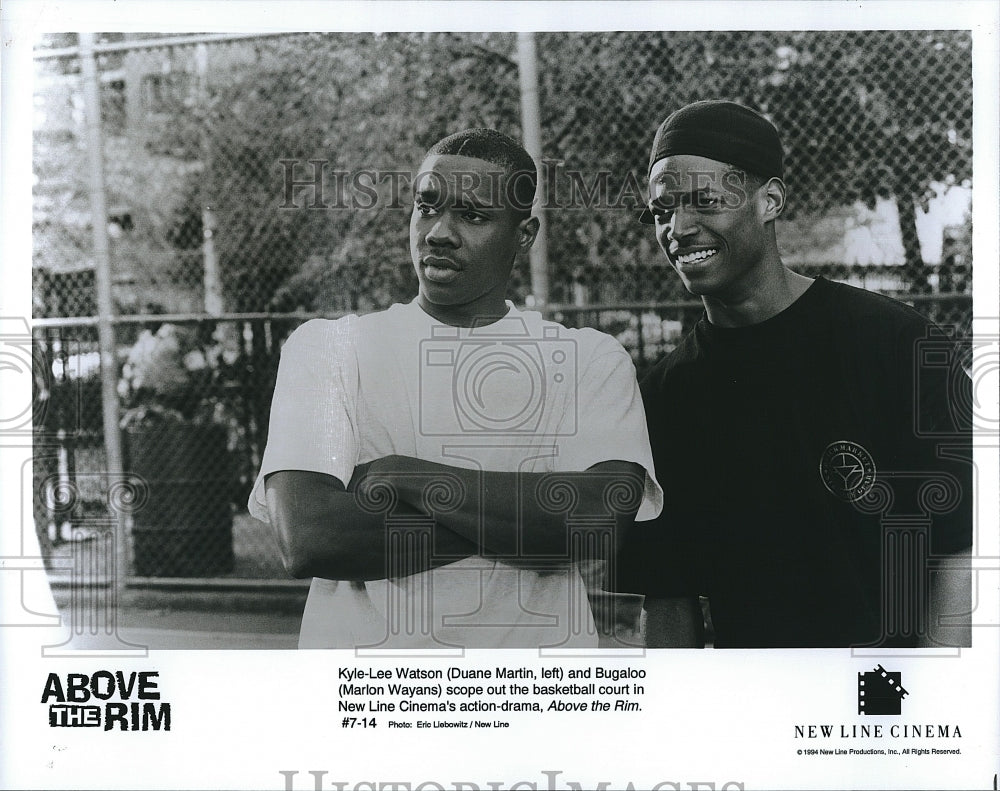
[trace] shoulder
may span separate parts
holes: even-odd
[[[860,361],[868,361],[875,366],[894,361],[907,367],[925,339],[940,339],[945,337],[932,321],[912,307],[887,296],[844,284],[825,281],[816,281],[824,287],[825,318],[821,319],[825,328],[825,336],[841,355],[848,355]]]
[[[336,319],[317,318],[308,320],[297,328],[290,334],[285,343],[303,346],[314,345],[327,345],[331,343],[341,343],[357,339],[361,333],[369,333],[382,330],[388,326],[404,322],[413,317],[416,306],[411,304],[394,304],[387,309],[359,315],[349,314]]]
[[[283,357],[306,354],[313,352],[321,354],[344,345],[353,341],[358,329],[358,316],[351,314],[337,319],[310,319],[295,329],[283,343],[281,353]]]
[[[857,327],[859,323],[864,329],[870,329],[874,325],[921,332],[933,323],[913,308],[893,298],[842,283],[823,280],[817,280],[816,284],[821,290],[819,295],[821,304],[825,305],[831,315],[843,323]]]
[[[336,319],[315,318],[310,319],[297,327],[287,338],[286,344],[290,342],[304,343],[327,338],[332,336],[336,337],[354,329],[359,321],[359,317],[353,313]]]
[[[552,320],[545,319],[536,311],[527,311],[520,314],[525,320],[533,335],[542,340],[560,340],[571,345],[579,362],[583,363],[606,356],[631,360],[631,356],[618,340],[609,334],[591,327],[572,328]]]

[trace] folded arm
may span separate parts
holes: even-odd
[[[966,550],[949,556],[947,565],[930,574],[928,628],[920,637],[919,645],[923,647],[958,646],[971,646],[972,575],[971,568],[971,550]]]
[[[404,456],[390,456],[372,463],[368,480],[391,479],[400,501],[410,506],[433,511],[438,522],[482,549],[481,554],[509,559],[517,563],[556,562],[585,559],[605,558],[619,547],[642,502],[645,471],[639,464],[621,461],[604,461],[581,472],[501,472],[466,469]],[[438,496],[440,508],[431,501]]]
[[[657,598],[647,597],[643,606],[646,612],[645,643],[648,648],[705,648],[704,619],[699,600],[695,597]]]
[[[389,531],[386,510],[379,508],[378,493],[367,497],[358,496],[352,484],[350,492],[335,476],[315,472],[288,470],[271,473],[265,482],[268,513],[286,570],[295,578],[318,577],[341,580],[368,580],[404,576],[446,564],[477,553],[477,546],[454,532],[434,523],[427,514],[404,503],[395,503],[392,515],[400,518]]]
[[[470,470],[401,456],[389,456],[358,469],[347,488],[334,476],[313,472],[289,470],[270,473],[265,482],[267,508],[286,569],[292,576],[352,580],[367,580],[404,576],[440,566],[477,554],[503,558],[522,565],[542,565],[607,556],[618,547],[641,502],[645,472],[640,465],[616,461],[602,462],[581,473],[523,473]],[[580,521],[581,529],[570,530],[570,513],[599,518]]]

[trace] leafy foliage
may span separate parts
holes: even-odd
[[[146,159],[156,167],[130,176],[147,184],[137,192],[149,197],[142,213],[151,242],[127,241],[117,245],[141,272],[143,262],[196,262],[202,241],[203,208],[209,207],[228,311],[364,311],[412,296],[416,287],[407,249],[408,194],[393,195],[389,171],[414,172],[425,149],[442,136],[468,126],[491,126],[520,137],[520,99],[514,34],[409,33],[405,34],[299,34],[211,46],[205,81],[163,96],[173,103],[147,131]],[[913,205],[925,198],[931,182],[971,178],[971,40],[963,31],[730,31],[726,32],[545,33],[537,35],[544,157],[550,160],[549,253],[553,301],[573,301],[574,283],[587,283],[596,302],[687,297],[677,280],[662,272],[662,256],[634,216],[644,197],[647,150],[657,125],[669,112],[696,98],[729,98],[759,109],[776,122],[785,142],[790,217],[820,217],[860,200],[872,205],[879,196],[897,201],[910,282],[919,290],[923,280]],[[292,179],[305,182],[322,166],[322,195],[306,184],[287,193],[285,162],[295,162]],[[521,299],[530,292],[525,261],[517,265],[510,296]]]

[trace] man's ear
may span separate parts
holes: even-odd
[[[763,187],[762,194],[763,201],[762,210],[762,220],[765,222],[773,221],[779,217],[783,211],[785,206],[786,188],[783,181],[777,177],[772,177],[767,181]]]
[[[525,252],[530,249],[534,242],[538,232],[540,224],[538,218],[534,216],[530,216],[519,222],[518,227],[518,247],[521,252]]]

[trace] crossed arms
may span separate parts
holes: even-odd
[[[339,580],[371,580],[417,573],[473,555],[484,555],[519,565],[552,567],[569,561],[605,557],[620,545],[642,502],[645,472],[640,464],[613,460],[596,464],[582,472],[541,473],[470,470],[404,456],[388,456],[357,468],[347,486],[333,475],[289,469],[272,473],[265,480],[267,507],[286,569],[294,578],[315,577]]]

